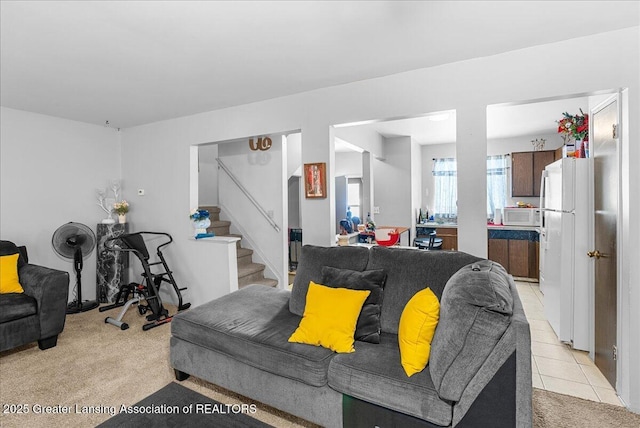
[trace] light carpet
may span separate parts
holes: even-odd
[[[0,354],[0,403],[22,406],[23,412],[5,413],[0,411],[0,428],[44,427],[90,427],[98,425],[111,417],[107,410],[112,406],[132,405],[159,390],[175,380],[174,373],[169,363],[169,353],[170,323],[144,332],[141,326],[146,322],[134,306],[126,314],[123,320],[131,326],[128,330],[123,331],[112,325],[103,323],[106,316],[118,316],[120,308],[100,313],[97,309],[83,313],[67,315],[64,331],[59,337],[57,346],[45,351],[39,350],[36,342]],[[191,376],[180,384],[205,396],[224,404],[256,404],[258,410],[252,417],[273,426],[282,427],[314,427],[314,425]],[[82,413],[83,407],[93,408],[96,413]],[[165,305],[171,313],[175,313],[175,306]],[[71,413],[44,413],[64,411],[71,408]]]
[[[112,416],[104,409],[111,406],[132,405],[160,390],[175,379],[169,360],[170,323],[145,332],[141,329],[145,321],[134,307],[125,315],[124,321],[130,324],[130,329],[123,331],[103,321],[107,315],[117,316],[119,308],[102,313],[97,310],[67,316],[65,329],[59,338],[57,346],[45,351],[39,350],[36,343],[0,353],[0,404],[14,405],[15,413],[0,412],[0,426],[4,428],[41,427],[89,427],[98,425]],[[533,389],[534,428],[608,427],[640,428],[640,416],[620,407],[590,401],[542,390]],[[256,404],[258,410],[252,417],[275,427],[315,427],[315,425],[193,377],[179,384],[219,402],[226,404]],[[94,409],[94,413],[82,413],[84,407]],[[62,411],[69,408],[71,413],[45,413]],[[167,306],[172,314],[176,307]],[[19,406],[24,413],[17,413]]]

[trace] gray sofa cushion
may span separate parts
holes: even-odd
[[[171,328],[173,336],[232,357],[241,362],[277,375],[300,381],[313,386],[324,386],[327,382],[327,373],[329,362],[334,353],[325,348],[287,342],[290,336],[298,326],[301,317],[290,313],[288,306],[290,291],[256,285],[252,285],[177,315],[172,319]]]
[[[429,372],[425,370],[411,377],[407,377],[401,365],[397,338],[395,334],[382,333],[380,344],[374,344],[363,342],[355,342],[356,352],[351,354],[338,354],[333,358],[329,367],[329,386],[342,393],[378,405],[427,420],[435,424],[447,426],[451,424],[453,411],[452,404],[440,399],[431,379]]]
[[[489,260],[484,260],[464,267],[451,277],[446,286],[441,301],[440,318],[432,343],[431,354],[428,367],[435,385],[441,398],[458,402],[464,390],[504,333],[509,325],[513,311],[513,299],[509,286],[509,277],[503,267]]]
[[[386,273],[382,270],[373,270],[360,272],[347,269],[339,269],[327,266],[322,267],[322,284],[331,287],[339,287],[357,290],[367,290],[372,291],[365,301],[357,321],[356,329],[354,335],[355,340],[358,340],[373,343],[379,343],[380,339],[380,319],[381,307],[383,299],[383,289],[386,278]]]
[[[381,331],[389,333],[397,334],[401,314],[407,303],[414,294],[429,286],[439,299],[449,278],[461,268],[470,263],[481,260],[480,258],[461,252],[439,251],[425,251],[414,249],[378,247],[371,247],[367,270],[382,269],[387,273],[387,279],[385,284],[384,301],[381,312]]]
[[[289,307],[290,311],[294,314],[302,316],[304,311],[309,282],[314,281],[315,283],[322,284],[322,266],[329,266],[342,269],[349,269],[357,271],[363,271],[367,265],[369,254],[368,248],[348,246],[340,247],[323,247],[308,245],[302,247],[299,262],[299,266],[295,276]]]
[[[0,323],[4,323],[10,321],[30,316],[37,315],[37,304],[34,298],[23,293],[8,293],[0,295]]]

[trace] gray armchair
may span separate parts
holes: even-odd
[[[39,348],[43,350],[56,346],[58,335],[64,328],[69,289],[69,273],[28,263],[26,247],[17,247],[13,242],[1,240],[0,245],[0,256],[9,255],[19,253],[18,264],[18,273],[20,283],[24,289],[24,293],[16,293],[0,294],[0,351],[8,350],[31,342],[38,341]]]

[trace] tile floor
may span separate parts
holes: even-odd
[[[612,387],[590,358],[587,352],[574,350],[559,341],[551,326],[545,317],[543,307],[543,296],[539,289],[538,283],[516,281],[518,289],[530,327],[532,344],[532,375],[533,387],[578,397],[594,401],[619,405],[623,405]]]

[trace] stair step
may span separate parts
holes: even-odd
[[[217,236],[225,236],[229,235],[229,230],[231,223],[232,222],[226,221],[222,221],[219,220],[215,221],[211,221],[211,224],[207,229],[208,232],[212,232]]]
[[[238,248],[237,251],[237,260],[238,266],[244,265],[252,263],[252,260],[253,250],[244,248]]]
[[[210,218],[212,222],[217,221],[219,221],[220,209],[219,207],[215,206],[202,206],[198,209],[203,209],[208,211],[210,215]]]
[[[262,264],[255,263],[251,263],[246,265],[238,266],[238,282],[239,286],[247,285],[264,279],[264,270],[265,266]]]
[[[278,286],[278,281],[270,278],[264,278],[264,279],[253,281],[253,282],[241,285],[239,283],[239,288],[242,288],[247,286],[250,285],[256,284],[274,288]]]
[[[255,263],[251,263],[246,265],[238,267],[238,278],[242,278],[253,275],[257,274],[261,274],[264,272],[265,266],[264,264]]]

